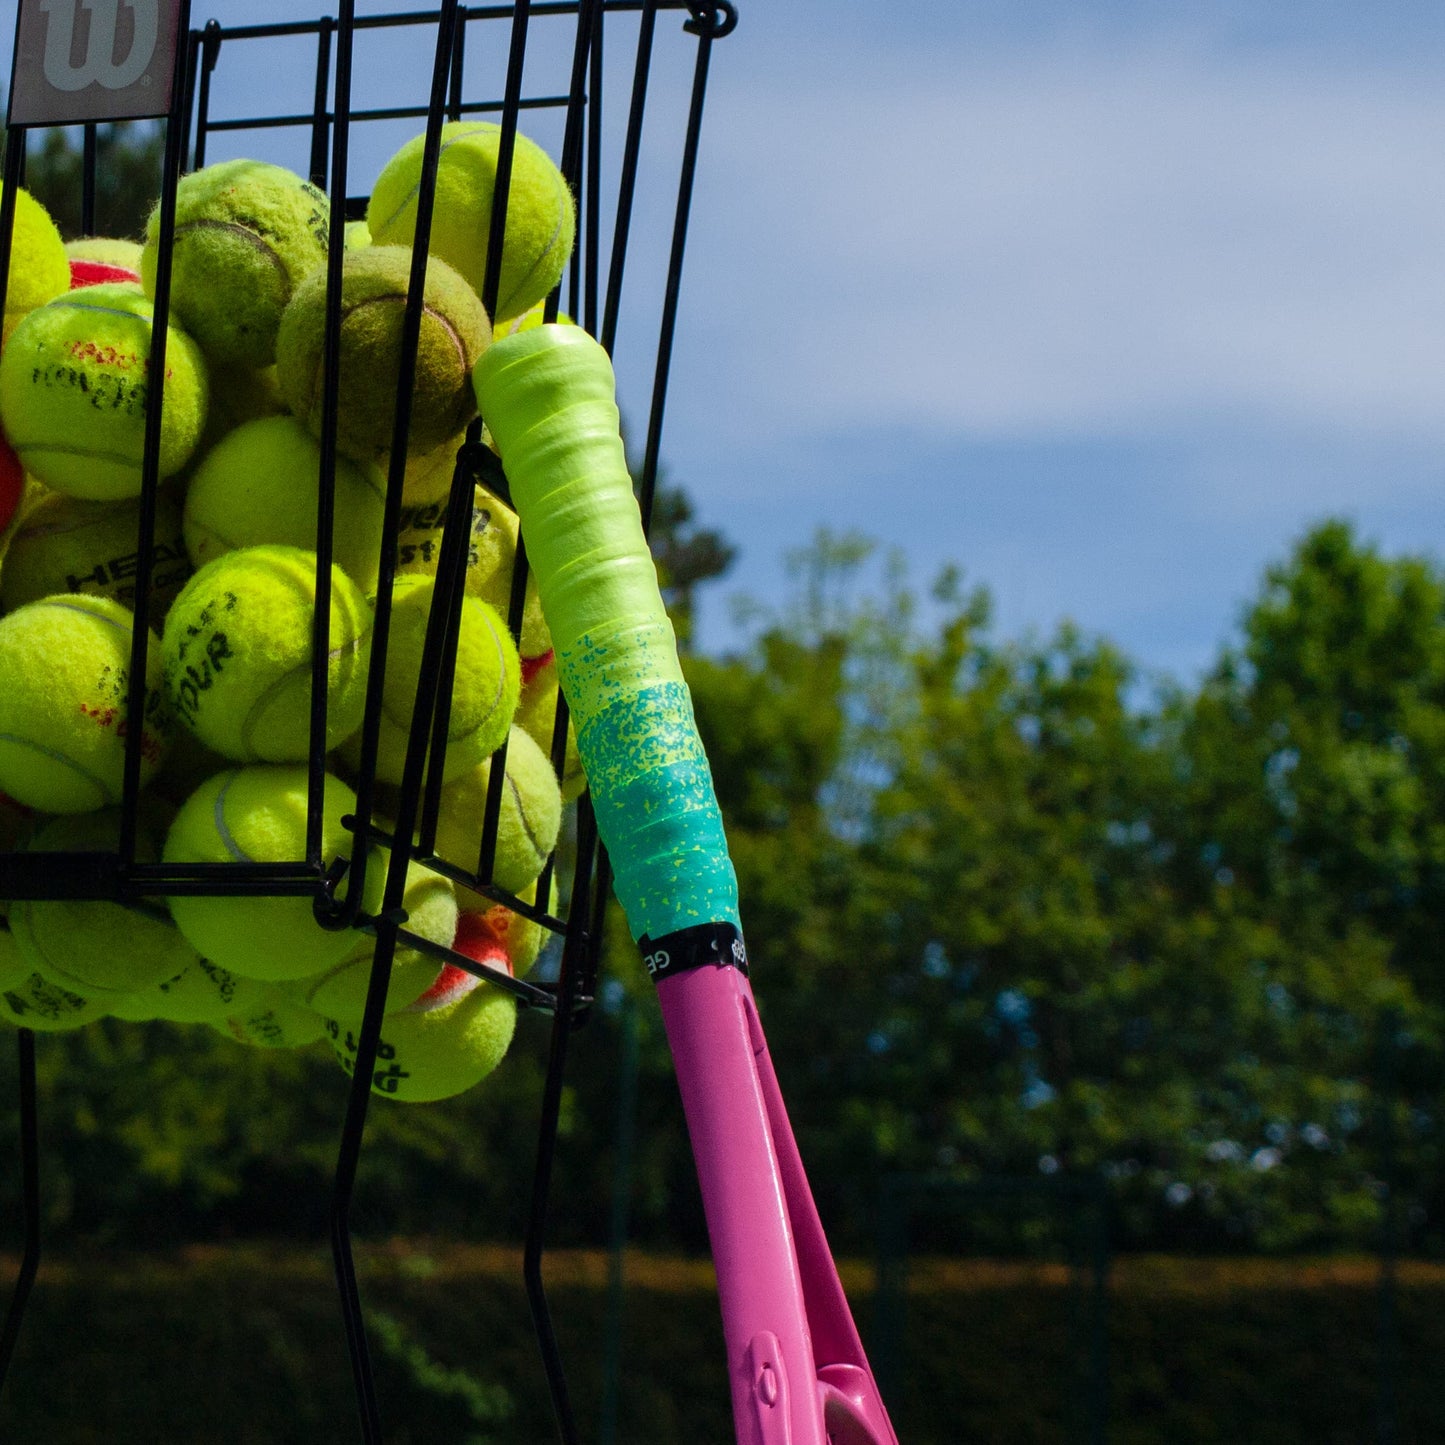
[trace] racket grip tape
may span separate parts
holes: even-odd
[[[608,849],[617,892],[634,938],[655,953],[702,962],[743,962],[736,880],[711,777],[626,463],[611,363],[604,349],[579,326],[546,325],[500,339],[484,352],[472,373],[480,411],[500,452],[556,654],[560,682],[575,724],[600,836]],[[725,926],[715,940],[702,938],[712,924]]]

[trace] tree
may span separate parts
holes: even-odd
[[[134,240],[142,237],[147,218],[159,194],[164,147],[163,130],[153,122],[102,123],[96,127],[95,212],[93,234]],[[49,211],[67,240],[84,234],[82,211],[84,188],[84,151],[79,132],[53,127],[43,132],[38,146],[27,156],[26,187]]]

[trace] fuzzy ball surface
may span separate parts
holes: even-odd
[[[290,546],[256,546],[225,553],[200,568],[180,592],[167,616],[161,647],[165,692],[179,720],[216,753],[237,762],[304,761],[309,751],[316,555]],[[336,564],[332,565],[327,672],[327,751],[349,735],[362,723],[373,614],[365,595]]]
[[[114,500],[139,495],[149,397],[148,367],[153,335],[152,307],[138,285],[112,281],[72,291],[26,314],[0,353],[0,422],[28,472],[51,488],[87,499]],[[185,333],[173,326],[167,328],[159,477],[174,476],[188,461],[204,430],[209,402],[209,377],[201,351]]]
[[[308,791],[305,766],[257,765],[227,770],[207,780],[182,804],[167,834],[163,852],[165,862],[296,862],[305,859]],[[339,961],[356,946],[353,933],[325,931],[315,920],[311,896],[217,897],[175,896],[168,901],[175,922],[201,956],[234,973],[268,982],[303,978]],[[351,853],[351,835],[340,820],[355,809],[355,795],[345,783],[328,774],[324,781],[321,847],[326,860]],[[364,905],[372,912],[379,905],[383,880],[379,867],[368,868]]]
[[[27,806],[50,813],[83,813],[120,803],[129,717],[129,688],[133,617],[127,608],[106,598],[64,595],[40,599],[0,619],[0,789]],[[160,767],[170,746],[173,719],[161,688],[160,644],[152,633],[148,645],[141,744],[141,784],[147,784]]]
[[[375,246],[346,251],[343,263],[337,446],[349,455],[372,461],[387,455],[392,445],[397,391],[402,376],[403,324],[410,282],[411,252],[407,246]],[[477,412],[469,372],[491,340],[491,326],[473,289],[450,267],[433,257],[426,267],[420,331],[412,387],[407,454],[430,453],[461,432]],[[291,411],[320,436],[323,423],[324,337],[327,272],[321,267],[298,287],[282,318],[276,349],[280,388]]]
[[[499,321],[523,314],[556,286],[571,254],[575,238],[575,207],[569,186],[545,150],[519,132],[515,138],[508,192],[500,278],[495,314]],[[455,267],[481,296],[486,272],[490,221],[496,186],[501,127],[493,122],[459,121],[443,125],[430,244],[431,253]],[[374,187],[368,210],[368,225],[375,243],[410,245],[414,239],[425,136],[417,136],[403,146],[384,167]]]
[[[172,253],[171,310],[217,367],[262,368],[274,362],[280,318],[299,282],[325,262],[330,209],[326,195],[313,184],[281,166],[249,159],[235,159],[211,165],[181,178],[177,189],[175,242]],[[150,217],[141,263],[146,292],[154,294],[159,235],[159,208]]]
[[[494,610],[466,595],[462,600],[447,732],[447,746],[443,778],[457,779],[497,748],[510,729],[520,694],[520,662],[509,632]],[[394,784],[402,781],[411,720],[420,680],[427,626],[435,590],[433,577],[410,574],[396,578],[394,584],[376,768],[377,777]],[[360,738],[353,735],[343,751],[349,762],[359,761]]]
[[[186,496],[184,515],[185,547],[197,568],[221,555],[245,547],[272,544],[315,549],[322,456],[317,438],[296,418],[287,414],[255,419],[238,426],[206,453],[194,472]],[[384,478],[376,465],[337,457],[334,479],[332,544],[333,559],[360,588],[369,591],[375,586],[384,516]]]

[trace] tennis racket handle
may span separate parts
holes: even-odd
[[[739,929],[736,879],[709,770],[626,463],[611,364],[604,349],[578,326],[546,325],[500,339],[482,354],[473,375],[478,403],[502,457],[555,650],[561,686],[574,720],[599,831],[609,853],[617,891],[634,938],[663,938],[685,929],[722,923]]]
[[[748,981],[736,968],[712,965],[658,980],[658,997],[676,1069],[699,1179],[717,1277],[738,1445],[830,1445],[823,1425],[803,1283],[794,1247],[787,1199],[758,1074],[749,1017]]]

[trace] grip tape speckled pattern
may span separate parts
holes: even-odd
[[[737,887],[711,777],[626,465],[610,361],[604,349],[579,327],[554,324],[504,337],[485,352],[473,372],[479,407],[501,454],[557,656],[560,681],[575,722],[600,834],[609,851],[618,895],[635,938],[655,938],[711,921],[739,926]]]

